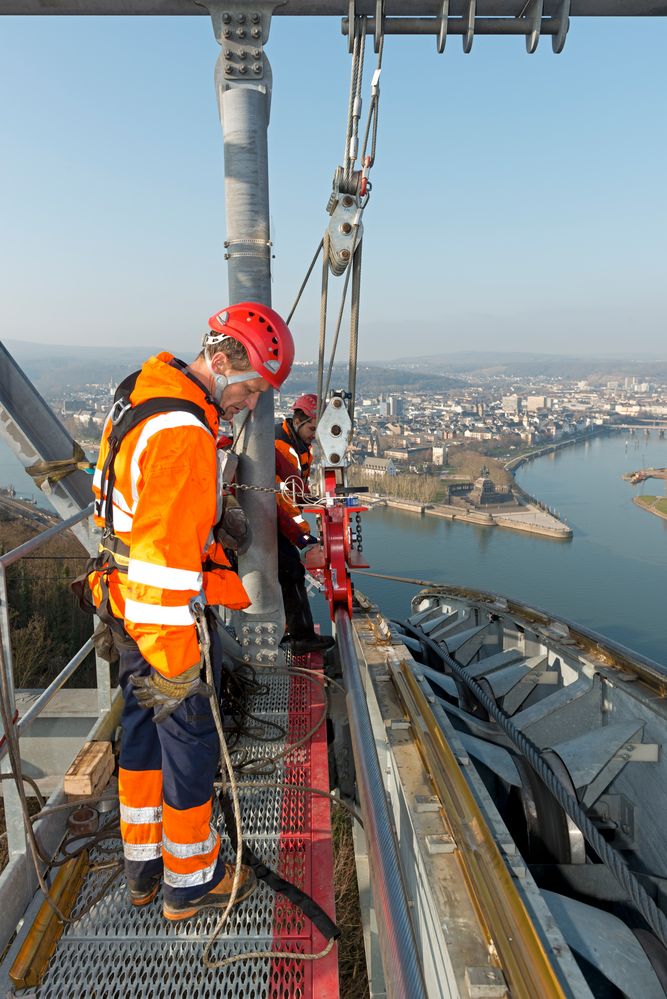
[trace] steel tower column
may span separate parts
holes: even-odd
[[[271,258],[267,139],[271,94],[271,70],[262,48],[268,37],[274,2],[238,0],[225,4],[214,0],[209,5],[215,36],[222,48],[214,74],[224,141],[225,197],[227,228],[226,250],[230,304],[248,299],[271,305]],[[253,605],[242,617],[241,637],[247,657],[268,661],[275,658],[284,628],[284,612],[278,578],[275,496],[270,492],[244,491],[238,495],[251,526],[252,542],[249,551],[239,559],[240,574]],[[275,484],[274,428],[273,392],[263,393],[254,411],[235,420],[237,433],[246,415],[248,419],[241,439],[244,452],[239,465],[238,482],[249,486],[272,488]]]

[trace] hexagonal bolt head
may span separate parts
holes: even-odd
[[[243,60],[246,59],[247,55],[247,51],[244,49],[239,49],[237,53],[238,57]]]
[[[259,39],[261,36],[261,30],[259,27],[255,27],[251,29],[251,34],[254,39]]]
[[[224,24],[228,24],[231,23],[232,17],[230,13],[229,12],[225,12],[222,16],[222,20]]]
[[[232,60],[234,56],[234,52],[230,49],[226,49],[224,53],[224,56],[226,60]]]
[[[247,66],[243,64],[239,67],[239,73],[243,75],[247,73]]]
[[[346,222],[341,224],[340,229],[341,232],[347,235],[348,234],[352,231],[352,226],[350,223]]]
[[[223,29],[223,38],[228,39],[232,37],[232,30],[228,28]]]
[[[340,455],[336,453],[331,453],[330,458],[331,462],[335,464],[340,462]]]
[[[256,48],[252,50],[252,54],[253,58],[258,59],[260,58],[262,54],[261,49],[257,48]]]
[[[251,20],[253,24],[259,24],[260,22],[260,14],[257,12],[253,12],[251,15]]]
[[[239,13],[236,18],[238,23],[243,25],[246,21],[246,15],[243,13]]]
[[[252,69],[253,67],[253,72],[258,75],[262,73],[262,67],[260,63],[254,63]]]
[[[351,196],[347,195],[342,198],[342,203],[344,207],[350,207],[354,204],[354,200]]]
[[[237,29],[236,34],[238,38],[244,38],[246,35],[246,30],[241,27]]]
[[[335,397],[332,401],[334,408],[339,408],[343,405],[342,401],[339,397]]]
[[[350,251],[347,249],[342,249],[339,254],[342,260],[349,260],[350,256]]]
[[[342,428],[338,425],[333,425],[331,428],[331,434],[334,436],[339,436],[342,432]]]
[[[232,75],[234,71],[234,67],[230,64],[226,64],[225,67],[225,74],[228,75]]]

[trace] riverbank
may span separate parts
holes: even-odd
[[[667,620],[663,607],[667,561],[667,545],[656,543],[656,534],[665,534],[667,525],[652,517],[627,510],[631,492],[619,474],[638,466],[635,449],[625,449],[625,433],[599,436],[584,447],[568,447],[555,458],[527,463],[516,476],[529,493],[541,497],[549,506],[560,511],[575,533],[570,541],[559,543],[531,534],[508,530],[456,527],[456,522],[430,515],[419,516],[397,509],[381,508],[363,518],[363,553],[374,572],[488,590],[548,609],[553,614],[576,621],[659,662],[666,662]],[[410,600],[419,588],[382,579],[358,578],[358,585],[390,618],[405,619],[410,613]],[[667,441],[653,435],[642,451],[644,465],[667,466]]]
[[[550,444],[525,453],[509,460],[504,465],[505,469],[514,475],[515,471],[524,464],[538,458],[568,447],[591,440],[604,435],[619,432],[618,428],[611,426],[605,426],[590,432]]]
[[[475,509],[468,510],[464,508],[447,504],[431,504],[388,497],[380,497],[369,505],[380,505],[395,509],[420,515],[428,515],[454,521],[489,527],[499,527],[520,532],[533,534],[556,540],[569,540],[573,534],[571,528],[546,511],[533,504],[525,504],[520,507],[505,511],[496,507],[492,510]]]
[[[633,498],[632,502],[636,505],[662,519],[667,521],[667,498],[654,496],[638,496]]]

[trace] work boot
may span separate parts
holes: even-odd
[[[154,877],[138,881],[129,880],[128,885],[130,892],[130,898],[131,904],[135,907],[142,907],[149,904],[154,900],[159,890],[161,881],[161,875],[155,875]]]
[[[287,637],[285,643],[294,656],[301,656],[313,653],[324,653],[330,650],[335,644],[335,639],[331,636],[319,635],[313,632],[313,634],[295,638]]]
[[[163,913],[164,917],[171,921],[178,921],[190,918],[204,909],[212,907],[219,908],[225,908],[230,900],[234,880],[235,866],[231,864],[225,864],[225,877],[216,886],[200,898],[193,900],[184,900],[172,899],[164,902]],[[242,865],[240,870],[239,881],[235,904],[242,902],[252,894],[257,886],[256,876],[252,868]]]

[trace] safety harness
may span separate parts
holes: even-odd
[[[136,404],[132,403],[130,398],[140,374],[139,370],[127,376],[117,387],[110,415],[111,430],[107,439],[108,451],[101,471],[100,498],[95,505],[95,514],[105,522],[97,556],[89,561],[83,574],[72,583],[71,587],[83,609],[98,616],[102,623],[110,628],[117,649],[136,649],[136,643],[127,633],[121,620],[114,615],[110,606],[108,579],[113,570],[127,575],[131,549],[115,533],[113,519],[113,493],[116,479],[115,462],[122,443],[128,434],[141,423],[153,416],[169,412],[186,412],[192,414],[215,438],[215,434],[208,422],[204,409],[190,400],[169,396],[152,398]],[[93,603],[88,576],[93,572],[98,572],[102,599],[98,607]],[[99,633],[98,653],[109,659],[105,652],[113,649]],[[185,363],[175,358],[169,363],[189,378]]]

